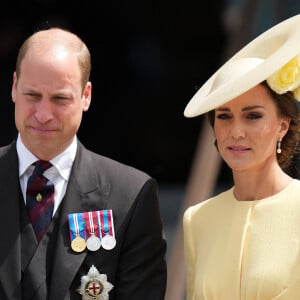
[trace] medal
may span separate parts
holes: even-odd
[[[110,299],[108,294],[113,287],[111,283],[107,281],[107,275],[103,274],[100,274],[96,267],[92,266],[91,267],[88,273],[88,274],[81,277],[81,285],[79,289],[77,291],[82,295],[82,299],[85,300],[106,300]]]
[[[82,213],[74,213],[68,215],[69,219],[70,236],[71,242],[71,247],[73,251],[78,252],[82,252],[85,250],[86,246],[85,236],[84,223]]]
[[[112,211],[110,210],[102,210],[98,212],[98,215],[100,219],[101,228],[100,233],[101,231],[101,243],[102,247],[106,250],[111,250],[116,246],[116,242],[114,228]]]
[[[99,227],[98,225],[97,212],[87,212],[89,213],[84,213],[84,215],[85,223],[88,234],[87,242],[86,242],[88,250],[93,251],[97,251],[101,246],[101,241],[99,237],[97,236],[99,233],[98,229]]]
[[[101,241],[97,236],[96,238],[95,234],[92,234],[87,240],[86,245],[88,250],[93,251],[98,251],[101,246]]]
[[[113,249],[116,245],[116,241],[114,237],[108,234],[106,235],[102,238],[102,246],[105,250],[109,250]]]
[[[72,240],[71,245],[72,250],[76,252],[80,252],[84,251],[86,247],[86,243],[84,239],[79,236],[81,235],[78,235]]]
[[[112,210],[100,210],[98,211],[93,211],[81,213],[73,213],[68,215],[70,235],[71,247],[74,252],[83,252],[86,248],[90,251],[97,251],[102,245],[105,250],[112,250],[116,246],[116,242],[113,219]]]

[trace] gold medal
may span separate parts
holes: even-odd
[[[74,252],[83,252],[86,248],[86,244],[84,230],[83,218],[82,213],[76,213],[72,214],[68,214],[70,231],[71,243],[71,247]]]
[[[79,252],[83,252],[84,251],[86,247],[86,243],[85,239],[81,238],[80,235],[78,235],[72,240],[71,245],[72,250],[79,253]]]

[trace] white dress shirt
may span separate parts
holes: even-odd
[[[44,172],[44,176],[54,184],[55,188],[54,202],[54,206],[53,215],[54,215],[62,200],[65,194],[71,170],[75,158],[77,147],[77,140],[76,136],[75,136],[70,146],[63,152],[58,155],[52,159],[50,161],[53,166]],[[33,163],[39,159],[29,151],[26,147],[21,140],[20,135],[18,135],[17,144],[17,151],[19,162],[19,176],[21,188],[24,200],[26,205],[26,195],[27,183],[28,179],[31,175],[34,169]]]

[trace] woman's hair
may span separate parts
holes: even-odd
[[[280,95],[273,91],[268,85],[265,81],[262,84],[268,91],[272,98],[278,110],[280,116],[286,117],[290,119],[290,123],[289,128],[281,143],[281,153],[277,155],[277,159],[279,164],[282,169],[288,169],[291,165],[296,155],[299,151],[300,133],[300,125],[299,110],[297,104],[297,102],[294,98],[291,92]],[[210,125],[214,128],[215,115],[215,111],[213,110],[206,114],[208,118]],[[218,145],[215,143],[216,147]],[[276,149],[273,150],[276,151]]]

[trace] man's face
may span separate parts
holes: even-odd
[[[77,58],[75,54],[64,47],[58,45],[51,47],[45,51],[41,52],[32,47],[27,52],[21,64],[21,71],[18,79],[14,73],[12,92],[12,98],[15,105],[15,122],[22,141],[27,148],[40,159],[49,160],[63,151],[70,145],[80,126],[83,111],[88,110],[91,98],[91,86],[90,82],[84,87],[82,87],[81,74]]]

